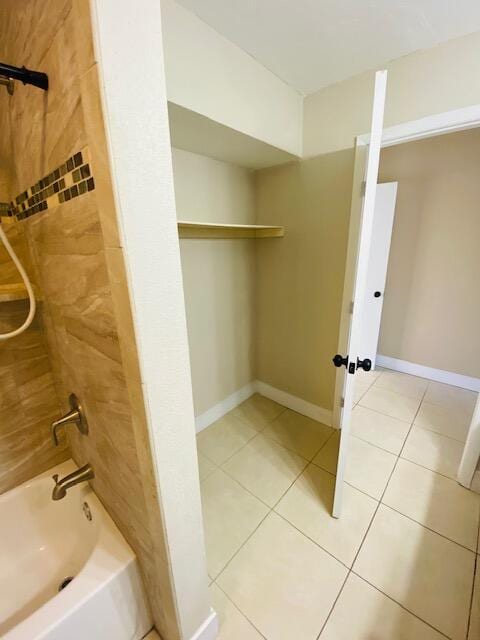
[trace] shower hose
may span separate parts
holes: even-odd
[[[17,336],[27,329],[31,324],[35,314],[36,306],[35,298],[32,285],[26,272],[10,243],[0,223],[0,239],[3,243],[8,253],[15,265],[23,280],[28,294],[29,302],[29,311],[27,317],[21,326],[14,330],[6,333],[0,333],[0,340],[5,340]]]

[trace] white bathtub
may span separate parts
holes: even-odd
[[[143,586],[135,556],[92,490],[84,483],[68,490],[66,497],[56,502],[50,498],[54,484],[51,476],[56,472],[62,477],[76,468],[71,460],[0,496],[0,636],[5,640],[136,640],[144,637],[152,626],[151,617],[144,595]],[[60,584],[71,575],[75,578],[63,589],[58,591]]]

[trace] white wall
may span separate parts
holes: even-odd
[[[302,96],[282,81],[242,50],[214,30],[193,14],[171,0],[161,0],[168,100],[277,147],[297,155],[301,155],[302,139]]]
[[[417,52],[393,61],[384,66],[388,70],[385,127],[435,114],[480,103],[480,31],[467,36],[453,40],[428,50]],[[367,72],[331,86],[307,97],[304,103],[304,156],[309,157],[353,147],[355,136],[368,132],[370,123],[373,88],[373,72]]]
[[[199,416],[235,392],[254,380],[254,339],[255,317],[254,301],[255,285],[255,242],[251,240],[227,239],[182,239],[180,243],[185,302],[188,330],[195,414]],[[195,221],[226,222],[241,224],[255,224],[255,217],[253,172],[234,165],[173,148],[173,162],[177,215],[179,219]]]
[[[180,628],[181,640],[190,640],[202,625],[216,623],[210,607],[198,475],[198,469],[185,311],[182,292],[182,278],[176,218],[163,57],[160,8],[158,0],[142,0],[140,18],[137,3],[98,0],[93,4],[96,45],[98,54],[104,114],[116,208],[121,228],[137,343],[151,448],[154,453],[155,475],[168,548],[168,557],[163,559],[171,581]],[[125,47],[128,42],[142,45]]]

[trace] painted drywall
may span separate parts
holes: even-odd
[[[257,318],[257,378],[263,382],[328,410],[332,409],[336,370],[330,362],[337,348],[348,233],[353,166],[351,152],[347,150],[256,172],[256,203],[258,224],[285,224],[285,237],[280,240],[273,240],[257,243],[257,283],[256,296]]]
[[[302,96],[278,78],[246,53],[195,16],[172,0],[162,0],[162,18],[168,100],[234,129],[296,155],[301,155],[302,139]]]
[[[435,368],[480,378],[480,336],[478,321],[480,315],[478,239],[480,235],[480,130],[476,129],[386,148],[381,153],[380,181],[397,180],[399,184],[381,326],[379,353],[384,355]]]
[[[478,63],[480,56],[480,31],[424,51],[420,51],[392,61],[384,67],[388,70],[388,76],[385,118],[385,127],[435,114],[480,103],[480,77]],[[307,97],[304,102],[303,155],[307,157],[353,147],[355,136],[369,132],[373,87],[373,72],[368,72],[333,85]]]
[[[120,223],[138,352],[144,404],[147,416],[148,432],[145,436],[153,453],[155,480],[150,492],[160,497],[164,533],[168,544],[159,577],[165,590],[172,588],[175,612],[180,628],[158,629],[165,639],[191,640],[204,625],[215,625],[216,618],[210,607],[199,487],[195,429],[180,256],[176,219],[162,42],[160,5],[157,0],[143,0],[140,15],[137,3],[122,3],[122,20],[118,20],[118,2],[114,0],[96,0],[94,4],[96,44],[99,62],[105,122],[116,207]],[[125,47],[126,41],[143,45]]]
[[[254,380],[254,342],[255,242],[251,240],[225,239],[182,239],[180,243],[195,411],[196,416],[200,415],[236,391]],[[173,148],[173,163],[177,217],[183,220],[253,224],[255,220],[254,191],[254,173],[234,165]]]

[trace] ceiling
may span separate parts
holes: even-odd
[[[420,49],[426,49],[453,38],[480,30],[480,2],[476,0],[176,0],[183,6],[249,54],[280,78],[301,93],[307,95],[321,88],[370,69],[376,68],[394,59]]]

